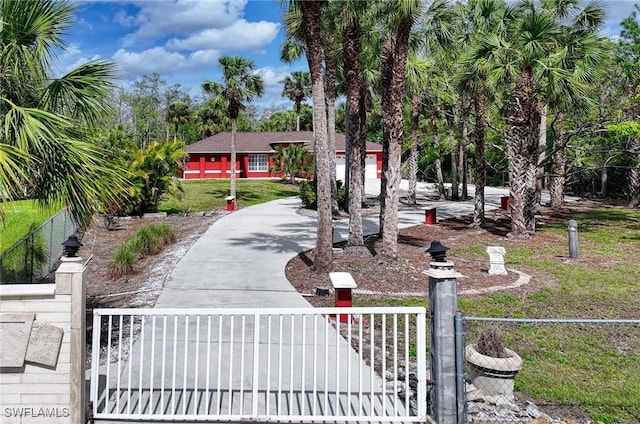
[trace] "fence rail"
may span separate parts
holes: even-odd
[[[91,397],[94,418],[174,421],[178,420],[327,421],[368,421],[409,422],[426,420],[426,310],[422,308],[308,308],[303,309],[189,310],[94,309]],[[371,367],[362,359],[365,353],[372,359]]]
[[[637,371],[640,367],[640,320],[610,319],[519,319],[472,317],[462,317],[466,347],[457,351],[462,363],[466,362],[466,422],[512,423],[517,421],[528,422],[535,418],[542,418],[551,423],[569,419],[582,423],[592,420],[621,423],[640,423],[640,378]],[[501,358],[478,354],[481,338],[488,344],[495,346],[496,331],[507,349],[505,357]]]
[[[77,231],[77,226],[66,209],[56,214],[32,231],[21,240],[5,251],[0,256],[0,284],[14,284],[37,283],[43,281],[56,265],[63,252],[63,242]]]

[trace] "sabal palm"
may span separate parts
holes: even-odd
[[[246,103],[250,103],[254,98],[262,96],[264,92],[264,83],[261,76],[254,73],[255,65],[252,60],[241,57],[224,56],[219,59],[219,64],[223,74],[223,83],[207,81],[202,85],[204,91],[213,95],[212,103],[220,107],[224,107],[231,122],[231,161],[230,196],[236,196],[236,145],[237,119],[240,111],[245,109]]]
[[[399,189],[401,177],[400,169],[403,126],[403,107],[404,88],[406,76],[406,65],[409,49],[409,40],[413,25],[422,7],[421,0],[401,1],[381,1],[375,2],[378,9],[378,16],[382,19],[384,35],[381,53],[382,110],[383,118],[383,170],[381,178],[381,195],[380,232],[383,244],[381,255],[394,261],[397,257]]]
[[[486,68],[479,66],[476,60],[485,58],[469,57],[464,57],[461,63],[460,71],[456,76],[456,89],[464,96],[470,97],[475,116],[474,129],[475,159],[475,172],[474,181],[475,185],[473,221],[475,225],[484,225],[485,221],[484,210],[484,192],[486,180],[485,139],[485,119],[487,102],[493,97],[496,88],[488,77]],[[456,12],[460,26],[456,32],[458,45],[469,54],[490,34],[502,34],[508,21],[511,11],[503,0],[471,0],[465,3],[458,4]]]
[[[598,8],[581,8],[579,0],[558,1],[550,0],[541,3],[524,1],[517,4],[512,14],[505,15],[505,31],[501,34],[486,34],[471,55],[477,69],[483,71],[495,82],[510,83],[513,87],[506,118],[507,129],[506,140],[506,149],[509,162],[509,172],[511,204],[511,235],[515,237],[527,237],[535,231],[535,203],[541,117],[541,100],[554,98],[554,93],[566,95],[572,91],[580,94],[585,86],[585,69],[574,59],[577,51],[589,60],[594,59],[589,50],[591,37],[584,35],[595,30],[599,25]],[[579,29],[573,33],[566,30],[566,23]]]
[[[290,76],[286,76],[283,80],[279,82],[283,84],[282,96],[285,97],[294,102],[296,113],[296,131],[300,131],[300,123],[301,105],[311,94],[311,82],[310,73],[303,71],[293,71]]]
[[[165,119],[169,124],[173,124],[174,128],[174,142],[176,141],[179,128],[179,126],[188,123],[190,115],[189,105],[184,102],[179,101],[177,102],[173,102],[169,105]]]
[[[123,171],[113,164],[106,162],[104,151],[84,141],[91,138],[97,125],[109,110],[107,105],[114,69],[110,62],[100,60],[87,63],[58,78],[51,78],[52,66],[56,61],[56,54],[64,53],[66,46],[63,36],[74,20],[75,6],[67,1],[37,1],[3,0],[0,4],[2,18],[0,36],[0,112],[4,117],[0,139],[0,196],[11,198],[26,191],[46,205],[58,204],[68,207],[74,218],[80,223],[86,223],[105,201],[115,200],[126,184]]]
[[[315,175],[317,186],[317,207],[318,211],[315,268],[316,272],[325,272],[331,269],[333,240],[332,235],[330,150],[330,145],[328,137],[328,125],[325,101],[322,47],[323,31],[321,23],[323,16],[322,3],[318,1],[290,0],[288,6],[288,14],[299,14],[301,18],[299,36],[303,43],[312,82]]]
[[[424,44],[410,54],[406,69],[407,78],[406,87],[407,98],[410,99],[410,126],[411,130],[410,141],[408,203],[415,205],[418,167],[418,131],[421,115],[424,111],[425,98],[436,97],[441,91],[438,86],[442,86],[442,82],[449,79],[442,76],[443,64],[453,62],[451,57],[453,37],[452,28],[454,14],[446,0],[435,0],[422,12],[418,30],[413,35],[421,40]],[[441,167],[438,158],[436,168],[441,172]],[[432,136],[437,137],[436,130]]]

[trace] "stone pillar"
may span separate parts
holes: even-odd
[[[431,415],[438,424],[456,424],[458,420],[456,367],[455,318],[457,310],[457,278],[461,276],[454,268],[453,262],[430,262],[430,268],[425,273],[429,278],[429,309],[431,316],[431,377],[434,387],[434,391],[431,400]]]
[[[69,295],[71,299],[70,316],[70,424],[84,424],[86,420],[85,370],[86,342],[85,311],[86,307],[85,270],[82,258],[78,257],[62,257],[60,266],[55,273],[56,295]]]
[[[85,424],[85,418],[85,312],[84,266],[81,258],[62,258],[62,264],[56,272],[55,284],[32,284],[0,285],[0,368],[0,421],[4,424]]]

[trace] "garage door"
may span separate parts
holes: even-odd
[[[365,165],[365,178],[369,179],[369,178],[373,179],[378,178],[377,166],[376,155],[367,155]],[[345,180],[346,162],[344,156],[336,156],[336,178],[344,182]]]

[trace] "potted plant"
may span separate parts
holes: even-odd
[[[465,356],[470,368],[470,379],[473,385],[486,396],[497,395],[513,396],[515,375],[522,369],[523,361],[517,353],[504,347],[502,335],[499,329],[493,325],[481,329],[477,342],[465,347]]]

